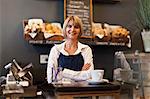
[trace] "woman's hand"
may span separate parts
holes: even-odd
[[[84,65],[82,68],[82,71],[88,70],[90,68],[91,64],[89,63],[85,64]]]

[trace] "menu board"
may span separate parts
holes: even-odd
[[[83,23],[83,27],[84,33],[83,32],[82,37],[91,38],[93,37],[92,30],[92,0],[64,0],[64,18],[65,20],[68,16],[75,15],[81,18],[81,19]]]

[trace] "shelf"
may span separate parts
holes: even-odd
[[[121,2],[121,0],[93,0],[94,4],[95,3],[108,4],[113,4]]]
[[[59,44],[63,42],[64,41],[55,41],[43,40],[29,40],[29,42],[28,40],[29,44]]]
[[[79,41],[85,44],[92,45],[104,45],[119,46],[125,46],[129,47],[130,39],[126,38],[110,38],[112,39],[105,37],[101,39],[97,37],[90,38],[86,38],[82,37]],[[33,39],[30,35],[26,34],[24,35],[24,39],[30,43],[28,44],[42,44],[40,45],[45,44],[59,44],[63,42],[64,40],[63,36],[56,35],[46,39],[46,37],[45,39],[43,33],[39,33],[39,35],[38,35],[34,38]]]
[[[96,42],[91,40],[87,40],[85,41],[81,40],[80,42],[85,44],[92,45],[105,45],[118,46],[127,46],[127,44],[126,43],[122,43],[108,42]],[[56,41],[42,40],[29,40],[29,42],[28,40],[29,44],[42,44],[40,45],[45,44],[59,44],[65,41]]]

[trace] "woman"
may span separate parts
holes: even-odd
[[[80,38],[83,32],[83,28],[81,19],[79,17],[75,16],[69,16],[65,21],[63,27],[63,34],[65,38],[65,42],[64,42],[61,44],[60,44],[53,46],[50,52],[48,61],[47,72],[47,79],[48,83],[51,83],[54,78],[53,77],[55,73],[54,74],[53,70],[57,70],[58,67],[62,67],[63,69],[63,77],[75,79],[79,80],[84,80],[89,79],[89,71],[94,69],[93,61],[93,57],[91,48],[87,45],[83,44],[79,42],[79,38]]]

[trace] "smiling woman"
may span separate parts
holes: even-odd
[[[64,0],[64,16],[65,20],[68,16],[74,15],[72,16],[77,16],[81,18],[83,25],[84,34],[83,32],[82,34],[82,38],[92,38],[93,34],[92,36],[91,30],[92,16],[93,13],[91,12],[93,11],[92,8],[92,0]]]
[[[67,38],[67,34],[71,34],[73,35],[76,34],[79,38],[81,36],[83,32],[83,27],[82,29],[83,25],[82,27],[82,22],[80,18],[76,16],[71,16],[69,17],[68,17],[64,23],[63,30],[63,34],[65,38]]]
[[[47,70],[47,77],[48,83],[51,83],[53,81],[53,77],[55,77],[53,70],[56,71],[58,67],[62,67],[63,71],[62,75],[63,75],[64,78],[75,79],[77,77],[81,78],[80,80],[86,80],[90,78],[90,71],[94,69],[93,62],[93,57],[91,48],[87,45],[83,44],[78,41],[81,36],[83,32],[83,28],[81,19],[77,16],[69,16],[65,21],[63,27],[63,34],[65,38],[65,42],[61,44],[55,45],[51,50],[49,56]],[[82,76],[84,74],[87,76],[83,78],[79,76]],[[71,77],[68,75],[72,75]],[[66,74],[67,73],[69,74]],[[69,76],[66,76],[67,75]]]

